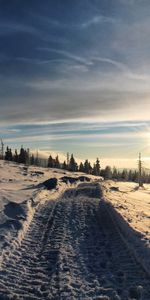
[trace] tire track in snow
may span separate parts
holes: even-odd
[[[96,198],[87,197],[93,188],[92,194],[98,197],[97,190],[98,186],[90,184],[89,190],[82,185],[82,194],[79,186],[78,190],[67,191],[64,196],[56,201],[52,201],[40,206],[35,214],[32,222],[26,235],[19,248],[9,257],[8,261],[4,261],[0,273],[0,299],[38,300],[42,299],[63,300],[71,300],[82,299],[86,300],[97,299],[102,299],[106,300],[111,299],[139,299],[150,300],[150,283],[142,269],[137,263],[128,251],[124,244],[105,207],[104,202]],[[140,298],[141,291],[143,288],[143,298]]]

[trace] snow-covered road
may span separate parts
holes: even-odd
[[[62,197],[56,200],[39,205],[27,232],[19,248],[14,251],[8,258],[3,261],[0,273],[0,299],[39,300],[37,299],[70,300],[81,299],[88,300],[95,299],[99,300],[118,299],[137,299],[150,300],[150,280],[128,251],[118,232],[117,228],[114,224],[105,206],[105,202],[101,198],[102,193],[99,184],[94,184],[82,184],[77,188],[66,191]]]

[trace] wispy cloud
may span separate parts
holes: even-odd
[[[64,22],[60,21],[57,19],[33,13],[30,13],[31,17],[37,20],[43,25],[44,25],[56,28],[67,29],[71,29],[80,30],[88,28],[93,25],[97,25],[103,23],[108,23],[112,24],[119,21],[114,18],[109,16],[105,16],[101,14],[98,14],[88,18],[88,20],[86,17],[85,21],[81,22],[73,22],[72,20],[71,24],[68,24],[65,19]],[[70,28],[69,27],[70,25]]]
[[[101,23],[109,23],[111,24],[116,22],[116,20],[114,18],[101,15],[96,15],[98,16],[95,16],[92,18],[80,24],[79,26],[84,29],[85,28],[87,28],[93,25],[97,25]]]
[[[39,35],[38,30],[34,27],[30,25],[25,24],[12,21],[8,21],[9,20],[5,21],[1,21],[0,26],[0,35],[3,36],[9,35],[11,34],[15,34],[19,32],[29,33],[30,34]]]
[[[67,59],[72,60],[82,65],[84,65],[89,68],[89,72],[91,66],[93,67],[98,63],[96,62],[101,62],[107,65],[107,64],[113,66],[120,71],[126,76],[131,79],[139,80],[144,81],[150,81],[150,76],[145,74],[140,73],[136,73],[130,69],[127,65],[120,61],[115,60],[107,57],[89,56],[86,58],[81,57],[83,56],[79,56],[71,52],[56,49],[52,48],[44,47],[39,47],[38,50],[41,51],[46,51],[46,52],[59,54]],[[48,60],[42,63],[50,63],[56,61],[63,61],[65,65],[66,63],[67,65],[67,60],[62,60],[61,58],[54,60]],[[76,65],[78,66],[72,66],[75,68],[80,68],[80,65]]]
[[[136,73],[131,70],[127,65],[123,63],[109,58],[103,57],[95,57],[90,60],[92,61],[97,61],[112,65],[114,66],[119,70],[125,75],[129,78],[137,80],[148,81],[150,81],[150,76],[145,74]]]
[[[77,133],[69,133],[64,131],[64,133],[60,134],[54,134],[50,133],[48,134],[44,134],[43,135],[44,131],[43,129],[43,133],[39,133],[37,136],[36,134],[29,136],[23,136],[15,137],[17,136],[7,138],[5,139],[7,143],[8,142],[16,141],[25,142],[41,141],[50,141],[69,140],[71,141],[78,140],[81,142],[84,140],[88,140],[93,141],[97,139],[101,139],[103,140],[99,142],[99,146],[104,143],[103,139],[108,140],[108,142],[114,140],[114,139],[119,141],[119,146],[121,141],[125,140],[123,139],[131,140],[140,138],[141,139],[146,139],[148,134],[150,134],[150,133],[146,134],[145,132],[133,132],[127,131],[129,132],[113,133],[115,132],[109,133],[102,133],[96,132],[90,133],[87,132],[86,134],[81,131]],[[106,143],[105,141],[105,145],[106,147]],[[118,145],[118,143],[115,144]]]
[[[82,64],[87,65],[87,66],[92,64],[92,62],[85,59],[77,55],[67,51],[63,50],[56,49],[52,48],[42,47],[37,47],[39,48],[36,50],[42,51],[51,52],[62,55],[63,56],[69,59],[73,60]]]

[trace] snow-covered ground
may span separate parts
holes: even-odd
[[[140,232],[146,237],[150,240],[150,184],[144,184],[144,188],[138,188],[138,184],[129,182],[122,182],[106,181],[105,184],[106,189],[107,189],[105,193],[107,199],[109,199],[114,206],[122,215],[127,221],[130,225],[134,229]]]
[[[63,191],[71,185],[62,182],[61,178],[65,176],[77,178],[83,174],[79,173],[73,173],[66,171],[62,170],[45,168],[34,166],[27,167],[23,165],[4,161],[0,160],[0,263],[4,256],[7,255],[20,243],[24,236],[33,217],[35,211],[40,203],[58,198]],[[40,186],[39,184],[50,178],[56,178],[58,181],[56,188],[49,190],[45,189],[42,185]],[[94,175],[89,177],[95,179]]]
[[[146,270],[150,275],[150,184],[146,184],[141,188],[138,187],[138,184],[129,182],[115,182],[110,180],[103,183],[104,191],[104,195],[108,202],[108,209],[111,211],[115,221],[117,220],[119,226],[125,235],[129,247],[134,251],[137,258],[143,265]]]
[[[0,256],[1,260],[0,273],[0,300],[10,299],[19,300],[79,300],[129,300],[133,299],[150,300],[150,292],[149,266],[150,258],[149,248],[150,228],[150,199],[150,186],[145,184],[145,189],[138,190],[136,184],[110,181],[101,182],[101,179],[93,176],[87,176],[91,181],[80,183],[83,178],[79,178],[82,174],[69,172],[62,170],[41,168],[32,166],[27,169],[22,165],[0,161]],[[47,190],[41,183],[50,178],[56,178],[58,182],[55,188]],[[78,180],[73,184],[66,184],[64,176]]]

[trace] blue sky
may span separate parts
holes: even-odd
[[[103,160],[113,160],[113,165],[120,159],[127,159],[134,160],[141,150],[144,157],[149,157],[150,135],[150,38],[149,32],[150,24],[149,14],[150,8],[150,2],[146,0],[91,0],[77,1],[70,0],[20,1],[15,0],[11,1],[0,1],[0,135],[6,143],[15,148],[22,144],[33,149],[49,150],[64,153],[73,151],[76,157],[93,159],[98,156]]]

